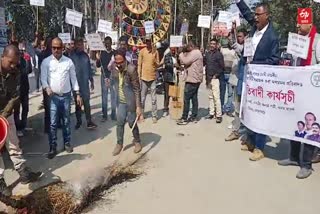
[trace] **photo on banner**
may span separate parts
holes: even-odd
[[[318,96],[320,88],[320,70],[316,66],[296,67],[282,66],[260,65],[249,64],[246,68],[245,78],[242,95],[240,115],[241,119],[245,126],[255,132],[286,139],[293,140],[320,147],[320,99],[316,99]]]
[[[30,0],[30,5],[37,6],[45,6],[45,0]]]

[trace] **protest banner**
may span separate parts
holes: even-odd
[[[211,16],[209,16],[199,15],[198,18],[198,22],[197,26],[203,28],[210,28],[211,20]]]
[[[255,132],[273,136],[298,141],[320,147],[320,128],[319,124],[320,112],[320,99],[318,99],[320,87],[320,69],[315,66],[299,67],[260,65],[249,64],[246,68],[245,79],[243,86],[240,115],[241,119],[245,126]],[[304,137],[297,137],[302,135]]]
[[[298,8],[298,24],[312,24],[313,20],[313,17],[312,8]]]
[[[98,26],[98,32],[106,33],[107,34],[111,32],[112,30],[112,22],[107,21],[105,20],[99,19]]]
[[[65,45],[66,44],[71,43],[71,37],[70,33],[59,33],[58,36],[62,41]]]
[[[73,10],[67,8],[66,11],[65,21],[66,23],[80,28],[82,24],[82,20],[83,14],[77,11]]]
[[[103,43],[99,34],[98,33],[94,33],[92,34],[86,34],[85,37],[88,45],[91,51],[103,50],[107,50],[106,49]]]
[[[30,0],[30,5],[37,6],[45,6],[45,0]]]
[[[144,24],[146,34],[149,34],[155,32],[154,23],[154,21],[145,21]]]
[[[183,45],[183,36],[175,36],[171,35],[170,38],[170,47],[182,47]]]
[[[223,11],[219,11],[218,20],[218,22],[228,23],[232,23],[233,14],[231,12]]]
[[[308,55],[309,46],[310,42],[310,38],[308,36],[304,36],[293,33],[290,32],[289,34],[287,48],[287,52],[297,57],[299,57],[303,59],[306,59]]]

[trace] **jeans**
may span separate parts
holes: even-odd
[[[141,80],[141,92],[142,108],[144,112],[145,107],[146,95],[147,97],[148,89],[152,90],[151,91],[152,109],[152,117],[157,117],[157,105],[156,88],[156,82],[155,80],[151,81],[147,81]]]
[[[224,74],[225,78],[225,81],[227,93],[227,101],[224,106],[224,108],[223,106],[224,112],[228,113],[232,113],[234,110],[233,100],[234,98],[234,88],[229,82],[230,74]]]
[[[36,68],[34,68],[34,70],[33,70],[35,75],[36,87],[37,90],[41,89],[40,88],[40,70]]]
[[[297,161],[300,165],[301,169],[302,168],[312,169],[312,159],[314,154],[315,148],[314,146],[307,144],[303,144],[299,142],[290,140],[291,147],[290,154],[290,160],[295,161]]]
[[[169,88],[172,83],[166,82],[164,84],[164,111],[168,112],[169,110],[170,97],[169,94]]]
[[[257,133],[254,132],[249,130],[249,132],[247,134],[251,144],[255,146],[255,148],[259,149],[259,150],[263,151],[266,143],[266,135],[261,134]]]
[[[190,108],[190,101],[192,101],[192,113],[191,117],[194,118],[196,118],[198,114],[198,92],[200,84],[201,83],[185,83],[184,96],[184,108],[183,110],[182,119],[186,120],[188,117],[189,112]]]
[[[117,103],[116,96],[116,91],[115,87],[114,80],[110,80],[110,85],[108,88],[105,83],[105,79],[104,75],[101,75],[101,85],[102,103],[102,108],[103,118],[105,118],[105,120],[108,116],[108,97],[109,91],[110,89],[111,99],[111,108],[113,112],[115,112]]]
[[[136,112],[132,112],[128,111],[128,106],[127,104],[119,103],[117,111],[117,143],[121,145],[123,145],[124,137],[124,131],[125,123],[128,122],[130,128],[132,128],[136,118]],[[138,124],[136,124],[132,131],[135,143],[140,143],[140,136],[139,131]]]
[[[21,95],[20,98],[20,105],[18,106],[14,109],[14,117],[16,128],[19,131],[21,131],[25,129],[27,125],[27,121],[29,109],[29,95],[27,94],[25,95]],[[22,111],[20,112],[20,106],[21,106]],[[20,115],[21,116],[21,120],[20,117]],[[21,115],[19,114],[21,113]]]
[[[87,123],[90,122],[91,122],[91,112],[90,101],[90,97],[82,97],[82,98],[84,109],[85,114]],[[80,107],[77,103],[76,94],[74,94],[75,110],[76,117],[77,119],[77,123],[81,124],[82,122],[82,112],[81,105]]]
[[[70,143],[71,137],[70,117],[71,105],[71,93],[67,93],[62,96],[55,95],[51,96],[50,109],[50,123],[49,142],[50,146],[55,147],[57,146],[57,123],[60,115],[63,121],[62,127],[63,131],[63,136],[64,144],[69,143]]]
[[[225,79],[224,74],[221,74],[219,78],[220,84],[220,93],[221,107],[223,108],[223,107],[225,103],[226,86],[226,82]],[[222,112],[223,112],[223,109],[222,110],[221,108]]]
[[[222,117],[221,105],[220,94],[220,81],[217,79],[212,79],[210,84],[208,86],[209,107],[210,111],[209,114],[213,116],[215,115],[218,117]]]

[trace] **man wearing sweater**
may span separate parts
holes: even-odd
[[[197,120],[198,110],[198,90],[201,83],[203,79],[203,58],[202,54],[200,50],[196,48],[191,40],[180,55],[179,54],[180,63],[185,69],[185,78],[184,101],[184,106],[182,118],[176,123],[179,125],[186,125],[190,122],[193,122]],[[190,107],[190,101],[192,101],[192,115],[188,118]]]

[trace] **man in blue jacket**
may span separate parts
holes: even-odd
[[[270,13],[268,5],[263,3],[257,5],[254,14],[252,13],[250,9],[244,1],[245,0],[236,0],[237,5],[244,18],[245,18],[252,27],[249,37],[252,39],[253,53],[251,57],[244,58],[243,63],[260,64],[275,65],[279,64],[280,55],[279,50],[279,41],[272,24],[270,20]],[[249,140],[243,145],[242,150],[247,151],[253,151],[253,154],[250,158],[251,161],[257,161],[265,157],[263,152],[266,142],[266,137],[265,135],[253,132],[249,132]]]
[[[84,109],[85,114],[87,122],[87,128],[89,129],[93,129],[97,127],[97,125],[93,123],[91,118],[90,95],[90,89],[94,91],[94,82],[91,67],[90,60],[88,56],[84,51],[84,42],[82,38],[75,40],[75,50],[70,56],[75,66],[76,73],[77,79],[80,89],[80,94],[83,101]],[[78,129],[81,127],[82,123],[82,113],[81,106],[77,105],[76,106],[76,113],[77,123],[75,128]],[[89,81],[90,83],[90,88],[89,89]]]

